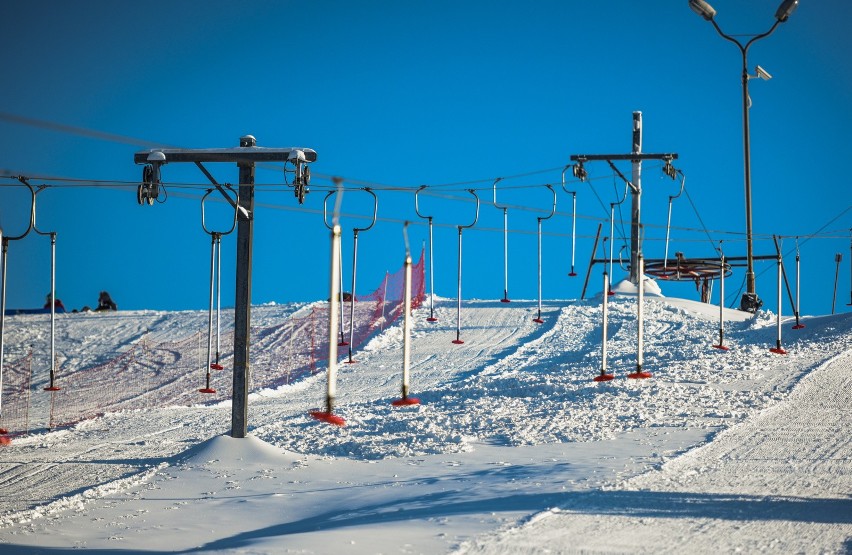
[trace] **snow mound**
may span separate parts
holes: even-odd
[[[638,295],[638,287],[630,281],[626,279],[621,281],[612,287],[612,291],[621,295],[634,296]],[[643,277],[644,285],[644,295],[649,296],[655,296],[662,297],[663,296],[661,289],[655,280],[654,280],[646,275]]]
[[[189,449],[178,457],[181,462],[193,465],[204,465],[215,462],[218,467],[243,467],[248,464],[267,465],[288,465],[298,462],[302,457],[282,450],[254,436],[249,435],[244,438],[235,438],[225,435],[221,435],[212,438]]]

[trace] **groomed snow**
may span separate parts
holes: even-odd
[[[775,315],[764,311],[753,319],[726,310],[726,352],[711,348],[718,339],[718,307],[663,297],[647,297],[644,368],[654,374],[650,380],[625,380],[636,364],[636,298],[623,293],[610,300],[609,365],[617,379],[604,383],[591,382],[600,369],[600,299],[544,302],[543,325],[532,322],[537,306],[533,301],[467,301],[462,308],[462,345],[455,345],[455,300],[436,300],[438,323],[426,323],[427,309],[416,311],[412,352],[412,394],[424,402],[418,406],[394,409],[389,403],[400,396],[402,336],[399,324],[376,336],[357,355],[358,364],[340,366],[336,412],[348,423],[342,429],[312,420],[307,411],[324,406],[324,374],[250,396],[250,438],[230,439],[230,404],[120,411],[61,430],[39,430],[0,449],[0,541],[3,553],[56,553],[82,548],[101,552],[344,553],[690,552],[846,552],[852,548],[852,463],[847,426],[852,388],[852,316],[805,318],[806,328],[795,332],[784,322],[785,357],[767,351],[775,342]],[[60,348],[69,372],[112,356],[143,336],[186,337],[206,326],[206,312],[119,313],[108,319],[71,314],[59,320]],[[7,350],[20,353],[30,344],[46,353],[48,324],[32,316],[7,318]],[[274,325],[301,307],[275,305],[253,308],[254,325]],[[45,378],[37,357],[32,418],[47,421],[41,389]]]

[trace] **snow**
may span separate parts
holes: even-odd
[[[455,345],[456,300],[436,299],[437,323],[426,323],[428,302],[415,313],[411,358],[411,394],[421,399],[421,406],[392,407],[401,389],[402,335],[400,323],[375,336],[356,354],[357,364],[340,364],[336,411],[348,424],[341,428],[314,421],[307,413],[324,405],[324,373],[250,395],[248,438],[229,438],[230,403],[116,411],[66,429],[46,430],[45,378],[50,327],[43,316],[25,315],[6,318],[7,361],[32,346],[36,354],[31,415],[38,429],[0,449],[0,550],[4,553],[56,553],[68,550],[233,553],[453,553],[586,552],[848,552],[852,547],[852,457],[847,424],[852,403],[852,314],[804,318],[805,329],[790,331],[792,319],[783,320],[785,357],[768,352],[775,343],[775,315],[766,311],[751,317],[725,308],[727,353],[710,347],[718,338],[719,307],[656,295],[646,296],[644,368],[654,375],[649,380],[627,380],[636,363],[636,297],[621,283],[610,300],[609,365],[617,379],[602,384],[591,381],[600,369],[600,296],[586,301],[544,301],[543,324],[536,324],[537,301],[472,300],[462,303],[462,345]],[[107,315],[67,314],[58,319],[58,346],[66,373],[105,361],[142,340],[180,339],[206,328],[206,312],[136,312]],[[269,304],[252,308],[254,326],[274,326],[305,306]]]

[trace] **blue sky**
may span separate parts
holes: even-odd
[[[426,241],[427,229],[414,213],[413,190],[423,183],[430,186],[420,208],[435,215],[436,293],[456,296],[457,223],[469,223],[474,212],[465,188],[477,187],[482,200],[478,225],[464,235],[464,297],[501,298],[503,289],[502,213],[491,204],[491,181],[503,176],[497,201],[510,203],[510,298],[536,297],[536,219],[551,203],[545,183],[557,184],[571,154],[629,153],[633,110],[643,112],[644,152],[677,152],[688,192],[673,204],[671,253],[710,257],[714,250],[688,199],[694,203],[713,241],[724,239],[727,254],[745,255],[740,54],[683,2],[615,0],[606,2],[555,2],[303,2],[26,2],[5,7],[0,53],[4,81],[0,101],[0,224],[8,236],[22,231],[29,198],[9,175],[29,175],[35,185],[52,185],[38,194],[38,227],[57,232],[57,292],[68,308],[96,304],[98,290],[107,289],[122,309],[206,309],[210,244],[200,225],[200,199],[208,182],[194,166],[168,165],[162,171],[170,196],[165,204],[138,206],[135,189],[142,173],[132,157],[147,142],[191,148],[231,147],[248,132],[266,147],[304,146],[317,150],[312,192],[300,207],[277,169],[259,169],[255,230],[253,303],[317,300],[328,296],[328,232],[322,222],[322,203],[331,175],[343,176],[349,188],[373,184],[378,192],[380,221],[359,239],[358,294],[366,294],[403,260],[402,220],[416,220],[409,233],[416,247]],[[837,308],[848,310],[852,193],[845,175],[852,123],[852,39],[845,28],[852,15],[849,3],[804,1],[788,22],[750,49],[749,66],[762,65],[774,79],[750,83],[755,253],[773,254],[772,234],[784,235],[783,252],[795,250],[794,236],[801,236],[803,313],[829,313],[837,252],[843,253]],[[605,162],[588,164],[592,183],[568,183],[578,194],[577,278],[570,278],[570,195],[559,192],[556,217],[544,222],[544,297],[578,298],[598,223],[605,220],[619,184]],[[7,304],[10,308],[40,306],[49,287],[50,241],[34,233],[9,248]],[[646,257],[663,257],[668,196],[677,194],[678,184],[662,176],[658,164],[647,162],[642,175]],[[719,25],[730,34],[757,34],[772,26],[777,1],[713,0]],[[140,146],[22,123],[16,116],[140,140]],[[223,241],[223,304],[233,302],[234,236]],[[771,263],[759,263],[758,294],[775,310],[775,271]],[[368,194],[350,190],[343,198],[343,213],[366,216],[372,210]],[[352,226],[366,221],[344,216],[344,280],[351,281]],[[236,167],[220,164],[207,166],[220,182],[236,182]],[[694,284],[665,284],[663,293],[696,298]],[[744,270],[738,269],[727,285],[729,296],[740,288]],[[225,205],[211,206],[210,220],[227,220]],[[599,291],[599,266],[590,282]],[[618,166],[629,177],[629,162]],[[792,255],[786,259],[794,281]],[[616,250],[624,243],[617,231]]]

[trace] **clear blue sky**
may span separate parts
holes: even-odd
[[[199,309],[207,306],[209,240],[200,228],[199,199],[208,182],[195,167],[168,164],[162,174],[171,196],[165,204],[138,206],[134,195],[142,170],[133,164],[134,145],[15,122],[14,116],[186,148],[231,147],[247,132],[267,147],[305,146],[318,151],[313,191],[300,208],[277,170],[259,169],[255,233],[253,303],[316,300],[328,296],[328,234],[320,215],[329,175],[342,175],[350,187],[371,183],[410,189],[379,192],[379,224],[360,235],[357,292],[364,295],[403,262],[402,220],[416,220],[411,190],[424,183],[437,195],[423,197],[422,209],[435,215],[436,288],[438,295],[455,298],[457,231],[451,226],[473,218],[465,187],[483,188],[479,223],[464,235],[464,297],[502,297],[502,212],[491,205],[490,180],[503,176],[498,201],[528,208],[510,210],[510,298],[536,297],[536,218],[551,202],[543,183],[557,184],[571,154],[627,153],[630,149],[632,111],[643,111],[644,152],[677,152],[689,193],[714,241],[725,238],[727,254],[745,255],[740,53],[682,1],[424,2],[232,2],[35,2],[7,5],[0,42],[0,113],[0,175],[31,175],[33,183],[54,185],[38,194],[38,227],[58,232],[57,293],[69,309],[96,304],[99,289],[110,291],[121,309]],[[803,243],[803,313],[829,313],[836,252],[842,252],[838,309],[848,310],[852,191],[846,175],[852,125],[852,39],[847,31],[852,9],[849,2],[804,0],[788,22],[750,49],[749,66],[762,65],[775,78],[750,81],[755,253],[773,254],[771,234],[808,236],[824,227],[823,236]],[[600,162],[588,165],[593,184],[570,182],[578,192],[577,278],[570,278],[570,196],[559,192],[556,218],[544,222],[544,297],[578,298],[596,229],[616,195],[611,169]],[[40,307],[49,288],[49,240],[34,234],[9,246],[7,307]],[[677,183],[661,176],[659,165],[646,162],[643,174],[646,257],[663,256],[668,196],[677,193]],[[763,33],[774,21],[776,0],[712,0],[720,26],[729,34]],[[671,255],[711,256],[713,249],[685,195],[674,203]],[[8,236],[20,232],[29,206],[25,193],[12,179],[0,178],[0,224]],[[223,302],[233,300],[234,237],[224,238]],[[775,271],[771,264],[760,263],[757,293],[775,310]],[[366,214],[371,211],[365,192],[347,192],[342,203],[346,214]],[[346,290],[351,276],[351,227],[365,220],[343,218]],[[219,182],[236,182],[236,166],[209,165]],[[664,293],[696,298],[695,285],[664,285]],[[410,233],[416,248],[426,240],[426,228],[419,220]],[[727,284],[732,295],[744,280],[741,268]],[[592,277],[592,292],[600,290],[599,266]],[[796,245],[790,237],[783,242],[785,254]],[[41,176],[79,179],[46,182]],[[225,217],[221,204],[210,218]],[[629,177],[629,162],[618,166]]]

